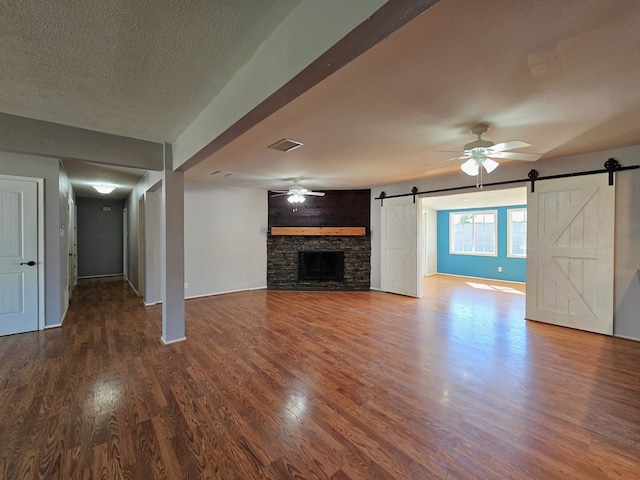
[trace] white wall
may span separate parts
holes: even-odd
[[[73,192],[70,180],[60,161],[58,164],[59,168],[58,187],[58,205],[60,217],[59,248],[60,269],[59,273],[60,277],[60,284],[63,295],[62,295],[60,307],[63,316],[69,305],[69,244],[69,235],[70,231],[69,226],[70,219],[69,210],[69,198],[73,196]]]
[[[185,281],[190,286],[185,292],[185,297],[191,297],[266,287],[267,192],[263,190],[221,186],[185,180]],[[146,269],[143,295],[146,303],[161,302],[160,247],[160,210],[161,206],[160,191],[147,192],[162,178],[155,172],[150,172],[136,186],[127,200],[130,233],[129,250],[130,282],[139,289],[138,258],[138,200],[142,195],[145,199],[145,259]]]
[[[267,191],[261,190],[222,186],[186,181],[185,186],[185,281],[190,286],[185,292],[186,297],[190,297],[257,288],[264,288],[266,284]]]
[[[162,302],[162,284],[161,267],[162,263],[161,240],[161,215],[162,195],[159,189],[155,191],[148,191],[145,195],[145,210],[144,214],[145,236],[145,250],[144,254],[145,262],[144,300],[147,305]]]
[[[437,211],[423,206],[423,218],[425,233],[425,250],[424,261],[425,267],[423,272],[423,276],[433,275],[437,273]]]
[[[632,170],[616,174],[616,210],[614,284],[614,334],[640,340],[640,281],[637,274],[640,269],[640,181],[640,170]],[[529,171],[534,167],[543,176],[582,171],[602,169],[605,161],[612,157],[616,159],[624,166],[638,165],[640,161],[640,146],[623,148],[535,162],[525,162],[514,165],[502,165],[484,179],[486,183],[526,178]],[[475,180],[461,172],[448,176],[438,177],[402,184],[373,187],[371,201],[371,229],[372,247],[371,270],[371,288],[380,288],[380,201],[374,199],[384,190],[387,195],[410,193],[412,186],[417,186],[419,191],[425,191],[473,184]],[[507,185],[502,188],[512,188],[514,185]],[[484,187],[488,190],[494,187]]]
[[[249,61],[237,71],[225,87],[174,142],[173,156],[175,168],[182,165],[200,150],[296,75],[384,4],[387,0],[303,0],[282,22],[264,42]]]
[[[128,280],[137,291],[142,294],[141,282],[139,276],[139,253],[138,249],[139,229],[138,221],[140,216],[139,207],[140,198],[144,199],[146,191],[162,179],[162,172],[149,171],[135,186],[125,201],[128,214],[128,228],[129,232],[128,247],[128,259],[129,263],[128,267],[129,276]]]
[[[68,179],[60,174],[62,170],[58,159],[4,152],[0,152],[0,174],[40,178],[44,178],[45,234],[45,326],[51,326],[60,325],[66,307],[64,291],[68,288],[67,272],[68,248],[66,235],[67,209]]]

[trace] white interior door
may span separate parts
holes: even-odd
[[[606,174],[547,180],[535,184],[535,193],[528,192],[527,275],[526,318],[573,328],[611,335],[613,331],[613,275],[614,231],[614,186],[609,186]]]
[[[419,266],[422,260],[422,255],[419,247],[419,228],[420,212],[418,206],[420,202],[413,203],[413,196],[385,199],[381,208],[381,287],[383,291],[417,297],[422,296],[421,283],[419,277]]]
[[[0,177],[0,335],[5,335],[37,330],[39,325],[38,318],[39,307],[38,302],[38,244],[37,195],[38,189],[36,181],[6,179]]]

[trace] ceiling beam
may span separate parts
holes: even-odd
[[[58,158],[68,158],[109,165],[130,167],[148,170],[163,171],[163,144],[110,134],[2,113],[0,113],[0,150],[12,152]]]
[[[438,2],[438,0],[400,0],[356,2],[332,2],[307,0],[294,10],[254,56],[174,143],[175,166],[182,172],[190,169],[311,88]]]

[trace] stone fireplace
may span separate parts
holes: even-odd
[[[370,265],[371,247],[370,236],[278,236],[269,234],[267,238],[267,288],[272,289],[311,290],[370,290]],[[343,266],[342,279],[338,280],[334,278],[301,278],[299,260],[301,252],[342,252]]]
[[[269,192],[269,231],[267,235],[267,288],[275,290],[370,290],[371,237],[369,232],[370,210],[370,190],[326,191],[325,197],[310,196],[294,211],[285,196],[273,196]]]

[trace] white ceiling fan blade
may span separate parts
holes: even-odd
[[[542,154],[519,153],[515,152],[502,152],[495,156],[502,159],[520,160],[529,161],[535,161],[541,158]]]
[[[281,193],[276,193],[271,195],[271,197],[284,196],[289,195],[289,193],[288,192],[285,192]]]
[[[319,196],[325,196],[325,194],[324,192],[320,192],[308,191],[304,193],[304,195]]]
[[[515,140],[513,141],[504,142],[491,146],[489,149],[493,152],[501,152],[507,150],[512,150],[532,146],[525,142]]]
[[[444,161],[462,160],[464,160],[470,158],[470,154],[466,154],[459,156],[450,158]]]

